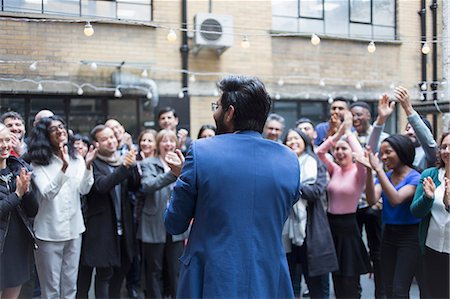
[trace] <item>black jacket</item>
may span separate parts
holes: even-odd
[[[12,170],[12,175],[7,178],[0,177],[0,253],[3,253],[4,244],[9,227],[11,215],[13,213],[17,213],[25,225],[30,236],[23,236],[26,237],[30,237],[35,240],[32,224],[29,217],[33,217],[37,214],[38,208],[38,204],[32,191],[25,194],[21,200],[15,192],[15,179],[19,174],[22,167],[30,171],[30,166],[21,159],[11,156],[7,159],[7,166]],[[33,243],[36,249],[36,242]]]
[[[107,267],[114,266],[119,267],[121,264],[121,250],[126,250],[122,256],[127,256],[131,263],[135,251],[136,241],[134,226],[132,220],[132,214],[131,205],[128,199],[128,191],[138,191],[140,182],[139,175],[136,167],[127,168],[121,165],[114,168],[112,173],[109,164],[97,158],[92,162],[94,177],[94,184],[90,192],[87,196],[85,215],[85,220],[86,230],[83,235],[83,240],[81,254],[81,264],[93,267]],[[121,186],[121,199],[120,197],[123,234],[123,244],[125,244],[125,248],[121,244],[120,239],[117,233],[117,224],[114,203],[116,197],[115,188],[119,183]]]

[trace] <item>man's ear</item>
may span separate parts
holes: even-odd
[[[226,111],[225,114],[225,121],[228,123],[233,122],[235,111],[235,109],[233,105],[230,105]]]
[[[99,142],[95,141],[94,144],[95,148],[99,148]]]

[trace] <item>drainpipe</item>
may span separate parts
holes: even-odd
[[[431,6],[430,7],[432,11],[432,33],[433,37],[432,42],[433,45],[432,50],[432,79],[433,81],[431,85],[431,88],[433,92],[433,100],[436,101],[438,100],[438,96],[437,91],[438,85],[437,80],[438,82],[438,72],[437,57],[438,51],[437,36],[437,6],[438,8],[437,0],[433,0],[433,2]]]
[[[421,0],[421,10],[418,12],[421,18],[421,48],[423,45],[426,41],[426,0]],[[423,82],[427,82],[427,59],[426,55],[422,53],[421,62],[421,81],[419,84],[419,90],[421,90],[420,88],[423,83]],[[425,92],[423,99],[427,101],[427,95]]]
[[[188,59],[189,51],[187,31],[187,0],[182,0],[182,18],[181,23],[182,33],[181,31],[182,39],[182,43],[180,49],[181,54],[182,74],[182,88],[184,95],[184,99],[188,94]]]

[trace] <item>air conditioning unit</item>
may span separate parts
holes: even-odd
[[[194,18],[195,35],[194,38],[194,54],[198,53],[199,50],[203,48],[215,49],[220,56],[225,50],[233,45],[233,19],[231,15],[222,15],[207,13],[198,13]]]

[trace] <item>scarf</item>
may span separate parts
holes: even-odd
[[[116,151],[113,155],[109,156],[105,156],[98,152],[96,157],[112,166],[120,166],[122,163],[122,158]]]

